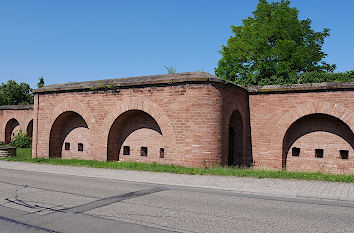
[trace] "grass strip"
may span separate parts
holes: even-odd
[[[19,161],[37,163],[41,163],[57,165],[100,168],[117,169],[160,172],[195,175],[208,175],[229,176],[244,177],[267,178],[297,179],[306,180],[341,182],[354,183],[354,174],[349,175],[333,174],[326,174],[318,172],[297,172],[262,170],[257,170],[250,168],[224,167],[196,168],[192,168],[179,166],[154,163],[128,162],[119,162],[113,161],[105,162],[93,160],[63,159],[59,159],[35,158],[31,158],[31,149],[25,149],[17,148],[17,157],[9,157],[1,160],[14,161]]]

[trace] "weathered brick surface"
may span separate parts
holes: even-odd
[[[165,145],[162,132],[156,121],[146,113],[141,111],[132,110],[123,114],[115,121],[110,130],[108,141],[108,160],[130,161],[151,162],[163,162],[166,158],[160,158],[160,148],[164,148]],[[141,156],[141,147],[147,147],[148,151],[147,156]],[[129,152],[125,156],[123,153],[124,146],[129,147]]]
[[[212,82],[208,83],[189,83],[144,87],[134,87],[117,90],[100,91],[96,90],[88,90],[83,92],[37,93],[35,97],[35,108],[38,112],[38,121],[39,127],[34,126],[34,136],[37,140],[33,147],[33,157],[49,157],[50,151],[50,138],[58,137],[63,138],[63,133],[51,135],[52,125],[63,112],[71,111],[80,115],[87,125],[88,131],[86,141],[84,145],[84,152],[87,148],[85,144],[90,145],[90,152],[81,157],[84,153],[65,155],[65,149],[62,156],[101,160],[117,160],[119,151],[119,161],[135,161],[156,162],[189,166],[217,165],[221,163],[222,155],[222,128],[224,103],[221,92],[225,85]],[[122,146],[131,146],[131,156],[122,155]],[[140,155],[140,147],[148,147],[148,156],[144,157]],[[67,123],[68,119],[62,118],[62,125],[79,123],[71,118],[72,123]],[[69,137],[63,141],[61,145],[65,147],[65,141],[74,140],[70,132]],[[160,148],[164,149],[165,157],[160,159]],[[123,116],[129,112],[133,113],[127,117]],[[127,140],[122,143],[122,138]]]
[[[226,165],[230,162],[229,155],[229,150],[231,150],[229,143],[230,140],[229,135],[229,131],[231,127],[234,132],[234,136],[232,137],[233,143],[233,150],[232,161],[244,165],[249,165],[252,161],[252,156],[250,128],[249,126],[250,124],[249,109],[248,96],[247,91],[242,88],[237,88],[231,84],[227,86],[223,86],[221,89],[223,103],[222,116],[222,140],[221,144],[222,150],[222,159],[221,164]]]
[[[33,106],[4,106],[0,111],[0,141],[7,143],[10,141],[12,136],[17,134],[20,129],[24,132],[26,132],[32,135],[33,119]]]
[[[50,157],[59,157],[70,159],[68,158],[84,159],[89,157],[91,152],[90,150],[91,146],[89,141],[90,137],[90,132],[87,125],[85,121],[79,114],[72,112],[65,112],[58,117],[55,121],[51,129],[50,136],[49,152]],[[83,151],[79,150],[79,143],[83,144]],[[65,149],[65,143],[69,143],[68,148]]]
[[[342,121],[334,117],[323,114],[311,114],[299,119],[288,129],[283,142],[283,154],[288,156],[284,157],[287,170],[300,171],[317,171],[345,173],[354,173],[354,161],[353,156],[348,156],[348,159],[342,159],[340,155],[340,150],[348,151],[348,154],[353,155],[354,140],[354,136],[349,127]],[[315,158],[315,149],[323,149],[323,158]],[[300,148],[300,156],[298,157],[292,155],[292,147]]]
[[[225,82],[205,73],[196,72],[171,75],[152,76],[52,85],[35,91],[34,110],[23,108],[0,109],[0,141],[20,129],[24,131],[33,127],[33,157],[55,157],[100,160],[154,162],[196,167],[219,165],[254,165],[258,168],[277,169],[285,168],[292,171],[320,171],[336,173],[354,173],[353,151],[354,141],[353,131],[354,121],[354,83],[330,83],[274,86],[242,88]],[[315,149],[324,149],[324,158],[315,158]],[[293,147],[300,148],[300,156],[292,156]],[[349,154],[348,159],[343,159],[340,154],[340,149]],[[147,156],[142,156],[142,147],[147,148]],[[129,154],[123,154],[123,147],[129,147]]]
[[[249,96],[251,121],[253,158],[257,167],[262,168],[280,169],[284,166],[283,143],[284,138],[287,131],[292,124],[301,118],[313,114],[326,114],[336,118],[350,129],[344,133],[352,135],[346,141],[339,136],[327,131],[332,127],[338,127],[337,122],[329,121],[321,126],[322,131],[311,132],[299,138],[294,145],[288,146],[291,148],[296,146],[302,148],[301,156],[297,158],[293,158],[289,156],[290,160],[288,166],[289,170],[311,171],[322,170],[335,173],[345,171],[353,171],[353,148],[348,144],[353,143],[353,138],[354,114],[354,107],[353,102],[354,98],[352,90],[330,91],[324,92],[315,92],[293,93],[289,92],[281,93],[254,93]],[[295,131],[303,131],[305,128],[312,127],[317,121],[313,119],[309,119],[296,127]],[[338,157],[340,148],[345,149],[349,149],[349,160],[343,160]],[[315,158],[314,149],[321,148],[325,149],[325,154],[323,158]]]

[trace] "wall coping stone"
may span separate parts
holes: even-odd
[[[5,106],[0,106],[0,110],[30,110],[34,109],[33,105],[3,105]]]
[[[324,82],[322,83],[316,83],[296,84],[278,85],[256,86],[250,86],[246,88],[249,94],[265,94],[270,93],[268,94],[283,93],[305,92],[334,91],[346,91],[348,90],[353,91],[354,89],[354,82]]]
[[[10,156],[12,157],[16,156],[16,147],[10,146],[6,146],[4,147],[0,147],[0,158],[5,158]]]
[[[111,79],[92,81],[77,82],[61,84],[56,84],[45,86],[41,88],[34,90],[33,93],[38,93],[59,92],[66,91],[87,90],[91,90],[100,89],[100,87],[107,87],[108,90],[110,85],[114,86],[114,88],[137,86],[154,85],[162,84],[169,85],[167,84],[188,83],[209,82],[226,83],[225,81],[210,74],[205,72],[185,72],[187,73],[166,74],[160,75],[144,76],[124,78],[115,79]]]
[[[13,146],[0,146],[0,150],[4,150],[13,149],[17,149],[17,147]]]
[[[138,86],[157,85],[162,85],[188,83],[199,83],[212,82],[228,84],[247,90],[249,94],[253,95],[258,94],[269,94],[284,93],[305,92],[332,91],[345,91],[347,90],[354,91],[354,82],[330,82],[316,83],[296,84],[278,85],[256,86],[243,87],[224,80],[205,72],[184,72],[186,73],[167,74],[159,75],[143,76],[123,78],[92,81],[77,82],[61,84],[55,84],[42,87],[33,91],[33,93],[64,92],[62,91],[96,90],[105,89],[113,89],[117,88]],[[33,105],[18,105],[14,106],[0,106],[0,110],[5,110],[9,109],[14,110],[33,109]],[[112,85],[112,88],[108,85]]]

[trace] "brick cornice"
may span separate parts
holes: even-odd
[[[297,84],[279,85],[257,86],[251,86],[247,87],[247,90],[250,95],[268,94],[289,93],[294,93],[315,92],[338,91],[354,91],[354,82],[325,82],[321,83],[315,83]]]
[[[99,80],[95,81],[77,82],[62,84],[58,84],[50,85],[34,90],[33,93],[43,93],[58,92],[81,91],[85,91],[106,90],[123,88],[134,87],[141,87],[159,85],[183,85],[189,83],[225,83],[225,81],[212,75],[208,73],[202,72],[188,72],[184,73],[168,74],[160,75],[144,76],[124,78],[114,79]]]

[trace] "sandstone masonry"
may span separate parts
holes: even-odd
[[[51,85],[35,90],[35,102],[32,111],[31,107],[0,107],[0,140],[8,142],[12,135],[20,128],[25,129],[33,127],[33,157],[50,157],[88,159],[107,161],[131,161],[152,162],[197,167],[221,165],[254,165],[259,168],[278,169],[286,169],[294,171],[319,171],[337,173],[354,173],[354,138],[353,134],[354,118],[354,83],[331,83],[243,88],[226,82],[209,74],[200,72],[174,74]]]

